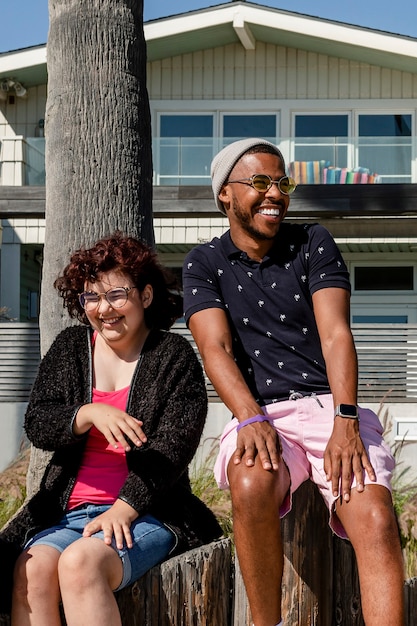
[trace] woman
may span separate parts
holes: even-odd
[[[35,447],[54,452],[40,489],[1,535],[3,546],[23,546],[14,570],[12,610],[12,626],[53,626],[61,624],[59,606],[62,601],[68,626],[83,624],[102,626],[122,624],[113,593],[136,580],[152,567],[175,552],[210,541],[221,534],[214,516],[191,492],[187,469],[198,445],[206,417],[207,403],[203,373],[191,345],[178,334],[166,332],[177,316],[175,295],[170,291],[166,276],[152,251],[140,241],[117,234],[97,242],[93,247],[76,251],[55,285],[70,316],[86,324],[69,327],[60,333],[42,361],[25,416],[25,431]]]

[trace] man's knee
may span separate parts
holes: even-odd
[[[371,548],[373,544],[396,542],[399,537],[398,526],[392,502],[391,495],[387,488],[377,485],[368,485],[363,493],[354,493],[351,502],[347,504],[343,504],[337,512],[345,527],[347,532],[353,543],[355,543],[355,537],[359,536],[359,541],[363,536],[363,529],[366,528],[366,545]]]
[[[252,467],[247,467],[242,464],[229,469],[229,481],[234,509],[239,506],[250,508],[257,507],[262,507],[258,510],[264,510],[271,507],[277,512],[288,491],[290,482],[287,470],[283,464],[278,470],[264,470],[261,465],[256,464]]]

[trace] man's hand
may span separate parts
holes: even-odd
[[[359,425],[357,420],[336,417],[334,423],[333,431],[325,450],[324,455],[324,469],[326,473],[327,480],[332,482],[332,490],[335,497],[342,495],[344,501],[347,503],[350,499],[351,487],[354,476],[358,493],[364,491],[364,470],[372,481],[376,480],[375,472],[370,462],[359,433]]]
[[[232,458],[235,465],[238,465],[243,459],[248,467],[255,465],[255,455],[259,455],[262,465],[265,470],[278,470],[281,453],[281,448],[278,435],[276,431],[269,421],[263,421],[246,425],[239,430],[237,436],[237,446]]]
[[[83,537],[91,537],[95,532],[103,531],[104,535],[104,544],[111,545],[113,535],[118,549],[123,549],[124,541],[129,549],[133,546],[130,530],[131,523],[138,517],[137,511],[127,503],[118,499],[108,511],[98,516],[86,525],[83,532]]]

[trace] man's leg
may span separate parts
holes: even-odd
[[[232,459],[228,466],[228,472],[233,510],[234,541],[253,619],[255,626],[274,626],[281,621],[281,586],[283,566],[283,556],[279,512],[279,508],[287,493],[290,485],[290,478],[286,467],[282,461],[278,471],[265,471],[256,456],[254,467],[247,467],[243,461],[235,466]]]
[[[361,592],[362,609],[366,626],[404,626],[403,592],[404,578],[404,569],[398,528],[392,504],[391,494],[385,487],[377,485],[367,485],[363,494],[352,490],[350,503],[339,502],[336,508],[336,512],[345,529],[355,551],[358,567]]]

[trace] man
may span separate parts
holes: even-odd
[[[356,554],[360,579],[363,613],[367,626],[402,626],[403,565],[397,526],[390,493],[390,482],[394,461],[382,438],[382,428],[375,413],[357,407],[357,358],[349,323],[350,286],[346,266],[331,236],[322,226],[283,223],[295,183],[286,176],[284,158],[275,145],[261,139],[243,139],[225,147],[212,162],[212,184],[217,207],[228,217],[230,228],[223,236],[195,248],[187,257],[184,268],[185,315],[204,362],[205,369],[219,395],[234,416],[224,431],[215,470],[218,485],[231,490],[236,548],[255,626],[274,626],[281,623],[281,584],[283,564],[280,518],[291,508],[291,495],[304,480],[311,478],[318,486],[329,509],[332,529],[341,536],[350,538]]]

